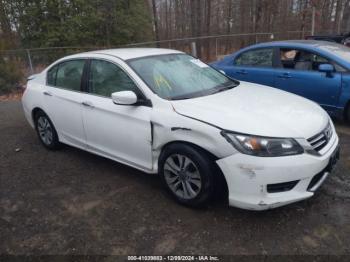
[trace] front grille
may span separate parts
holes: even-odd
[[[327,145],[333,134],[333,131],[330,123],[328,123],[327,127],[321,132],[308,139],[307,140],[315,151],[319,152],[321,150]]]
[[[297,181],[292,181],[280,183],[274,184],[268,184],[267,187],[267,192],[270,193],[276,193],[289,191],[293,189],[300,180],[295,180]]]

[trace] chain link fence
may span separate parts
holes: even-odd
[[[41,72],[43,69],[56,60],[62,57],[73,54],[83,52],[102,49],[130,47],[157,47],[175,49],[180,50],[198,57],[204,61],[209,62],[217,60],[246,46],[257,43],[279,40],[298,39],[302,39],[311,32],[299,31],[288,31],[277,33],[254,33],[236,34],[209,36],[194,37],[138,43],[133,43],[121,46],[117,46],[69,47],[35,48],[29,49],[7,50],[0,50],[0,56],[6,61],[11,62],[16,64],[17,69],[21,71],[23,78],[20,82],[24,84],[26,79],[29,75]]]

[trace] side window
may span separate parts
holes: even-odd
[[[85,60],[71,60],[73,61],[62,62],[58,67],[56,79],[56,84],[55,86],[67,89],[76,91],[80,91],[82,75],[85,62]]]
[[[324,64],[332,64],[335,68],[336,71],[340,72],[344,72],[344,68],[343,68],[334,62],[324,57],[314,53],[303,50],[293,49],[280,49],[280,56],[281,66],[284,68],[299,70],[308,71],[318,71],[319,65]]]
[[[304,50],[292,49],[281,49],[280,53],[281,61],[283,67],[297,70],[310,71],[318,71],[318,66],[321,64],[326,64],[330,62],[325,58],[308,51]]]
[[[48,71],[47,76],[47,85],[51,86],[55,86],[57,70],[58,69],[58,65],[57,65],[53,67]]]
[[[89,87],[89,92],[95,94],[107,97],[110,97],[112,93],[120,91],[134,91],[138,95],[140,95],[140,91],[135,84],[125,72],[116,65],[112,63],[106,61],[100,60],[92,60],[90,68]]]
[[[235,61],[235,65],[247,66],[251,66],[272,67],[273,55],[273,49],[268,48],[270,49],[259,49],[248,51],[240,55]]]
[[[280,57],[281,65],[283,68],[294,69],[295,63],[296,55],[298,51],[294,49],[280,49]]]
[[[335,63],[333,63],[334,66],[336,71],[339,72],[347,72],[347,70],[343,67]]]

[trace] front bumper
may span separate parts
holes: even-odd
[[[329,174],[336,161],[339,156],[339,139],[334,131],[334,135],[320,157],[305,153],[300,155],[280,157],[257,157],[238,153],[217,161],[218,166],[220,167],[226,179],[229,192],[229,205],[237,207],[252,210],[264,210],[278,207],[309,198],[314,195],[314,191],[320,186]]]

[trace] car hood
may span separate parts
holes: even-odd
[[[281,137],[308,138],[323,130],[327,124],[329,120],[327,113],[319,106],[315,103],[299,96],[273,88],[241,81],[240,85],[232,89],[212,95],[185,100],[171,101],[176,112],[182,115],[196,119],[218,127],[222,129],[248,134],[273,137]]]

